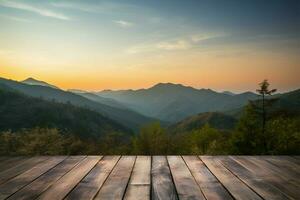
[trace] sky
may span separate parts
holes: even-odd
[[[162,82],[180,83],[198,88],[209,88],[219,91],[227,90],[238,92],[256,89],[258,83],[267,78],[272,86],[282,91],[287,91],[300,88],[300,1],[294,0],[274,0],[270,1],[252,0],[153,0],[149,1],[131,0],[84,0],[61,1],[53,0],[0,0],[0,77],[21,80],[31,77],[51,83],[63,89],[68,89],[72,88],[95,91],[105,89],[129,89],[147,88],[157,83]]]

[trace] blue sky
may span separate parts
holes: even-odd
[[[259,0],[246,1],[242,0],[194,0],[181,1],[177,0],[149,1],[128,0],[116,1],[61,1],[47,0],[43,1],[33,0],[0,0],[0,72],[5,76],[17,79],[21,79],[31,75],[54,82],[64,88],[73,86],[85,89],[118,88],[131,88],[147,87],[158,82],[178,82],[196,87],[212,87],[219,90],[226,89],[238,90],[252,89],[256,86],[253,82],[268,77],[284,90],[300,86],[294,74],[299,72],[300,22],[300,1],[284,0],[263,1]],[[74,85],[81,75],[85,75],[89,79],[77,85]],[[250,73],[252,78],[240,78]],[[147,81],[137,75],[148,77]],[[253,64],[249,65],[249,59]],[[237,87],[237,81],[241,86]]]

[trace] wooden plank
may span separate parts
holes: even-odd
[[[233,199],[229,193],[228,192],[216,178],[208,169],[202,161],[196,156],[182,156],[195,179],[202,191],[207,200],[229,200]]]
[[[300,165],[297,164],[293,162],[293,160],[288,156],[263,156],[262,159],[267,161],[276,166],[277,168],[275,171],[282,174],[286,177],[293,180],[294,181],[299,185],[300,185],[300,179],[299,181],[300,173]]]
[[[71,156],[66,159],[50,170],[35,180],[31,183],[27,185],[23,188],[8,198],[10,200],[28,200],[35,199],[55,182],[74,167],[82,160],[87,156]]]
[[[109,176],[100,190],[98,194],[95,198],[96,199],[102,199],[100,200],[111,199],[117,200],[123,198],[127,185],[131,174],[136,157],[134,156],[122,156],[121,158]]]
[[[176,200],[178,199],[175,187],[173,183],[171,174],[166,157],[164,156],[153,156],[152,159],[152,167],[151,171],[152,177],[152,189],[151,193],[152,195],[152,199],[157,200]]]
[[[151,179],[150,175],[151,171],[151,157],[149,156],[138,156],[135,163],[133,170],[125,195],[125,199],[128,200],[145,200],[150,199],[150,193]]]
[[[4,199],[8,197],[38,177],[61,162],[67,157],[64,156],[60,156],[56,157],[52,157],[45,161],[34,166],[34,167],[27,171],[13,178],[1,185],[0,190],[0,199]]]
[[[167,158],[175,185],[179,199],[205,199],[205,198],[201,191],[199,186],[196,182],[185,163],[181,157],[182,156],[167,156]]]
[[[268,169],[269,173],[282,179],[281,185],[283,185],[283,183],[286,187],[288,183],[288,187],[289,193],[292,197],[299,197],[300,195],[300,190],[299,192],[300,185],[299,181],[292,176],[289,172],[284,173],[284,170],[279,170],[281,169],[264,160],[259,156],[252,156],[248,159],[250,159],[250,161],[255,163],[263,168]]]
[[[100,160],[97,164],[89,173],[68,195],[65,199],[83,199],[87,200],[89,199],[93,199],[101,187],[112,170],[118,161],[120,157],[121,156],[106,156]]]
[[[27,157],[19,156],[17,157],[10,157],[10,158],[8,157],[4,160],[0,161],[0,172],[2,172],[11,168],[12,167],[13,167],[19,164],[29,158]]]
[[[289,182],[295,185],[296,186],[300,187],[300,183],[299,180],[295,179],[295,177],[290,173],[292,172],[284,169],[285,168],[281,169],[275,165],[274,165],[267,161],[263,159],[265,157],[257,156],[251,156],[249,157],[250,161],[254,162],[259,165],[269,170],[269,172],[277,176],[279,176],[283,179],[284,179]]]
[[[239,179],[234,175],[219,162],[216,160],[211,156],[201,156],[201,159],[209,169],[217,178],[223,185],[231,194],[235,199],[242,199],[240,200],[249,199],[263,199],[259,196],[254,192],[246,185]]]
[[[225,157],[217,157],[216,159],[221,161],[224,166],[243,181],[246,184],[262,197],[265,199],[272,199],[276,200],[276,199],[280,200],[281,199],[287,199],[291,198],[289,197],[282,192],[277,188],[270,184],[264,180],[256,176],[247,169],[227,156]]]
[[[300,195],[299,189],[294,185],[290,182],[285,179],[284,179],[279,175],[275,173],[270,169],[265,166],[263,166],[256,162],[256,160],[251,156],[232,156],[232,158],[249,170],[258,177],[264,180],[273,185],[288,196],[297,199]]]
[[[4,171],[0,172],[0,188],[2,184],[8,180],[30,169],[39,163],[44,161],[50,158],[46,156],[38,156],[40,157],[35,157],[29,158],[29,159],[24,161],[13,167]]]
[[[103,156],[89,156],[84,159],[70,171],[61,178],[50,187],[43,193],[37,198],[47,200],[52,199],[59,200],[64,198],[81,180],[97,163],[101,158]]]

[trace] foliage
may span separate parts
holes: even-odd
[[[131,131],[118,123],[98,113],[85,108],[75,106],[69,103],[66,104],[53,101],[47,101],[42,99],[29,97],[14,91],[0,84],[0,131],[6,131],[10,130],[14,131],[18,131],[24,128],[29,129],[37,127],[48,128],[54,128],[59,129],[61,133],[72,133],[72,134],[85,139],[90,138],[94,139],[111,132],[121,132],[128,133],[128,139],[131,133]]]
[[[284,118],[280,117],[280,118],[275,119],[267,123],[267,129],[269,133],[268,135],[270,136],[268,142],[269,152],[266,153],[271,154],[300,154],[300,119],[294,118]]]
[[[0,133],[0,155],[63,155],[65,154],[70,155],[93,154],[121,154],[121,152],[127,153],[129,152],[125,151],[129,143],[122,139],[122,134],[114,133],[109,133],[104,136],[100,139],[96,141],[92,140],[84,140],[71,134],[61,134],[58,130],[54,128],[50,129],[46,128],[35,128],[31,129],[24,129],[16,132],[12,132],[8,131]]]
[[[141,154],[152,155],[162,154],[162,152],[168,152],[168,148],[169,140],[165,130],[161,128],[160,124],[158,123],[154,123],[145,126],[141,128],[140,134],[139,134],[132,140],[133,146],[133,152],[137,154]]]
[[[269,99],[265,100],[264,105],[270,105],[263,108],[264,116],[260,108],[261,101],[251,101],[244,109],[235,127],[229,130],[216,129],[208,123],[201,126],[193,126],[193,130],[183,129],[175,131],[166,130],[157,122],[143,126],[137,135],[128,134],[126,130],[108,119],[94,112],[67,104],[59,104],[55,102],[46,102],[40,99],[29,99],[20,94],[6,93],[0,88],[0,155],[61,155],[100,154],[104,155],[111,154],[130,154],[151,155],[182,154],[208,154],[212,155],[229,154],[246,154],[250,155],[259,154],[300,154],[300,118],[298,112],[291,113],[276,107],[272,107],[272,103],[268,104]],[[289,94],[295,99],[299,99],[299,95]],[[282,105],[288,101],[281,101]],[[29,102],[35,102],[31,106]],[[262,89],[269,89],[264,86]],[[23,106],[28,103],[28,107]],[[297,107],[297,103],[292,105]]]
[[[261,111],[262,121],[261,138],[260,138],[263,144],[263,151],[266,153],[268,151],[267,142],[266,130],[267,116],[267,108],[271,106],[277,100],[275,99],[266,99],[266,96],[270,96],[278,90],[276,89],[269,89],[270,84],[269,84],[268,80],[265,79],[264,81],[259,84],[260,88],[256,90],[261,96],[262,97],[261,101],[257,101],[260,102],[261,102],[262,105],[260,107],[253,103],[253,106],[260,111]]]
[[[170,154],[198,154],[196,155],[206,154],[214,155],[227,154],[299,154],[300,138],[300,118],[286,118],[280,117],[268,121],[264,137],[268,137],[267,144],[267,151],[265,151],[262,141],[261,123],[257,123],[256,114],[248,107],[235,129],[231,131],[222,131],[211,127],[207,124],[201,128],[188,132],[173,134],[168,133],[157,123],[147,125],[141,129],[140,133],[132,137],[130,141],[126,140],[121,132],[113,132],[105,134],[96,140],[80,138],[72,134],[63,134],[57,129],[39,128],[25,129],[14,132],[8,131],[0,132],[0,155],[55,155],[66,154],[70,155],[91,154],[100,154],[104,155],[119,154],[161,155]]]

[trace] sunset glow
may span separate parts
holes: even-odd
[[[257,87],[257,83],[266,78],[280,91],[285,91],[299,88],[300,60],[299,2],[291,0],[289,4],[284,1],[258,1],[254,4],[237,1],[139,1],[38,1],[0,0],[0,76],[16,80],[21,80],[31,77],[45,81],[64,89],[74,88],[88,90],[143,88],[147,88],[159,82],[168,82],[179,83],[199,88],[209,88],[220,91],[225,90],[240,91],[253,90]]]

